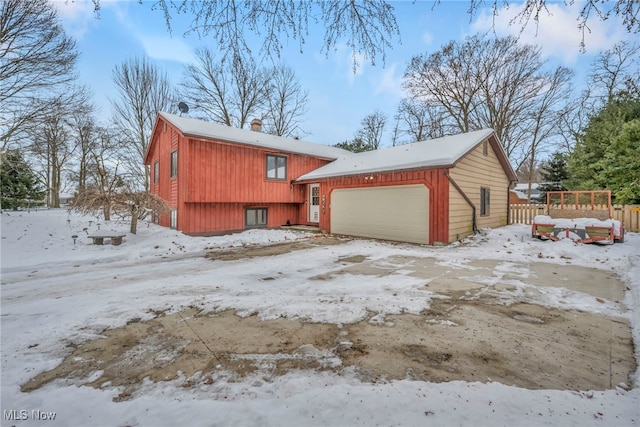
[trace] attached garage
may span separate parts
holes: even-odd
[[[485,227],[499,227],[507,224],[509,186],[517,179],[508,159],[493,130],[484,130],[343,156],[324,166],[299,177],[292,184],[319,188],[319,227],[331,233],[414,243],[435,245],[457,241]]]
[[[330,220],[332,233],[422,244],[429,244],[429,190],[424,184],[337,189],[332,191],[331,198]]]

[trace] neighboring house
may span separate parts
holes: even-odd
[[[59,192],[59,197],[60,205],[65,207],[74,196],[73,194],[65,193],[61,192],[60,194]]]
[[[258,123],[253,123],[250,131],[164,113],[159,113],[144,162],[151,168],[151,191],[166,200],[174,209],[170,215],[161,215],[158,222],[189,234],[217,234],[259,227],[277,227],[288,224],[313,225],[332,233],[427,244],[446,243],[458,240],[483,227],[496,227],[508,224],[509,187],[517,179],[494,132],[490,129],[362,153],[353,153],[334,147],[260,133]]]
[[[539,187],[545,183],[531,183],[531,190],[529,191],[529,183],[519,183],[514,186],[513,190],[523,193],[525,198],[529,199],[531,203],[537,203],[537,202],[542,193],[539,188]]]
[[[524,192],[513,189],[509,191],[509,203],[512,204],[527,204],[528,202],[528,198],[526,194]]]

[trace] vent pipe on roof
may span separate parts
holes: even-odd
[[[252,120],[250,124],[251,128],[251,130],[257,132],[261,132],[262,126],[262,121],[259,119],[256,118]]]

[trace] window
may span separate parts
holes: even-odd
[[[247,208],[245,211],[245,224],[246,228],[250,228],[267,227],[267,208]]]
[[[172,152],[171,151],[170,166],[170,177],[173,178],[177,176],[178,168],[178,154],[177,150]]]
[[[266,178],[276,180],[286,180],[287,176],[287,157],[283,156],[271,155],[268,154],[266,157]]]
[[[177,209],[173,209],[171,210],[170,223],[170,228],[175,229],[177,228]]]
[[[154,183],[158,183],[159,181],[159,163],[157,160],[154,164],[153,173],[153,177]]]
[[[486,188],[481,188],[480,191],[480,214],[481,216],[485,216],[490,215],[490,189]]]

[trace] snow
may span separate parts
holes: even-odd
[[[557,228],[562,228],[579,229],[583,230],[589,227],[599,227],[612,228],[613,226],[615,236],[620,236],[621,230],[621,221],[613,219],[601,220],[594,218],[576,218],[572,219],[566,218],[553,218],[547,215],[538,215],[534,217],[534,224],[554,225]]]
[[[353,155],[343,156],[331,163],[297,178],[300,181],[358,174],[374,173],[395,170],[415,169],[429,167],[453,167],[457,161],[494,132],[491,128],[465,133],[392,147],[358,153]]]
[[[105,221],[95,217],[70,215],[64,210],[2,213],[1,273],[2,395],[3,425],[7,423],[5,410],[27,411],[26,421],[11,421],[16,426],[43,425],[31,411],[56,412],[56,417],[45,425],[83,426],[268,425],[460,425],[491,426],[498,425],[627,426],[640,424],[640,373],[634,372],[631,389],[623,385],[613,390],[528,390],[497,383],[462,382],[434,383],[411,380],[364,383],[347,371],[340,375],[330,372],[292,371],[269,381],[251,376],[244,380],[221,378],[207,389],[195,390],[182,389],[180,380],[156,383],[146,380],[134,399],[115,403],[113,399],[121,390],[52,383],[29,393],[22,393],[19,386],[40,372],[54,368],[68,352],[67,345],[96,338],[106,328],[121,327],[133,318],[152,319],[151,310],[179,311],[193,305],[208,310],[232,308],[242,315],[254,313],[266,320],[284,315],[318,322],[343,323],[361,320],[372,310],[380,313],[378,321],[384,321],[384,313],[418,312],[428,305],[430,294],[423,289],[424,280],[396,273],[392,282],[382,277],[343,274],[312,285],[300,281],[300,272],[325,271],[340,258],[363,254],[381,264],[390,257],[399,255],[437,258],[441,265],[459,266],[483,259],[498,260],[492,281],[513,272],[514,263],[567,263],[618,272],[627,285],[624,303],[630,310],[622,313],[616,304],[604,304],[562,288],[546,287],[544,292],[528,294],[531,303],[611,314],[631,319],[637,361],[640,357],[640,235],[627,232],[625,243],[606,246],[580,245],[567,239],[553,243],[530,239],[530,226],[516,225],[486,231],[459,244],[441,247],[395,244],[357,239],[343,244],[309,249],[306,257],[283,256],[254,259],[252,263],[213,262],[202,257],[207,251],[252,245],[263,245],[308,238],[306,234],[280,230],[253,230],[233,235],[213,237],[192,237],[142,221],[137,235],[127,234],[121,246],[93,245],[87,235],[99,231],[127,232],[128,221]],[[280,274],[282,279],[270,282],[268,293],[261,278]],[[312,354],[319,351],[311,347],[300,350]],[[103,372],[97,370],[90,378],[98,379]],[[328,353],[326,364],[337,363]]]
[[[308,155],[332,160],[351,153],[336,147],[268,134],[266,133],[237,128],[192,118],[184,117],[164,112],[158,114],[177,127],[185,135],[226,141],[287,152]]]

